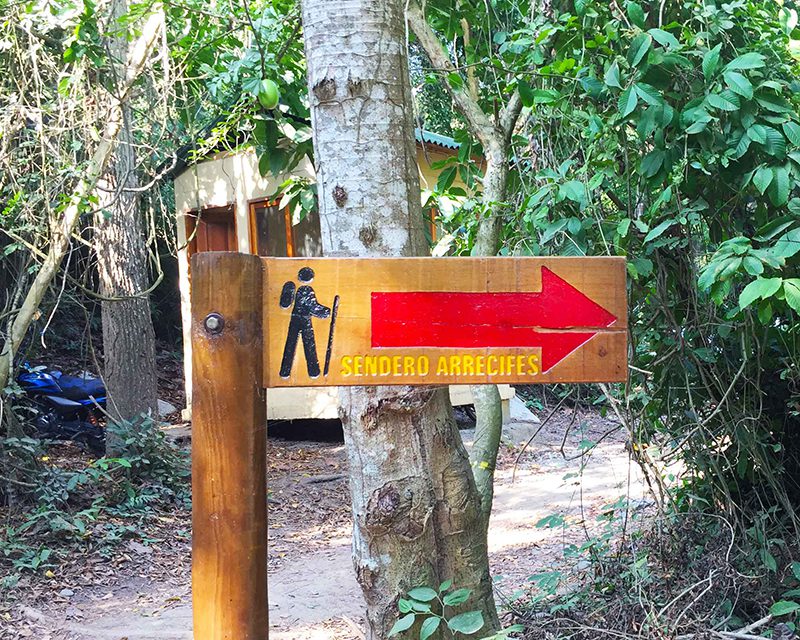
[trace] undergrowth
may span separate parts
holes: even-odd
[[[108,557],[121,541],[142,536],[148,521],[165,511],[190,510],[189,457],[171,442],[152,420],[148,418],[135,424],[110,425],[108,429],[125,445],[122,457],[92,459],[85,456],[73,456],[66,460],[53,458],[64,446],[27,437],[8,437],[0,440],[0,464],[5,502],[1,510],[5,515],[0,531],[0,590],[13,588],[25,572],[48,572],[78,548]]]

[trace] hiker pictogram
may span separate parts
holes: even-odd
[[[324,370],[326,376],[329,369],[335,323],[338,306],[339,296],[335,296],[332,309],[318,303],[314,289],[308,284],[314,279],[314,271],[308,267],[302,267],[298,273],[299,287],[292,281],[288,281],[283,285],[279,303],[281,308],[288,309],[294,303],[289,323],[287,336],[280,369],[280,376],[285,379],[290,377],[295,357],[298,340],[302,337],[305,359],[309,377],[315,378],[321,375],[312,318],[324,319],[331,318]]]

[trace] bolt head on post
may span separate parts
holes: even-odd
[[[213,312],[207,315],[204,321],[204,327],[207,333],[214,335],[221,333],[224,327],[224,318],[218,313]]]

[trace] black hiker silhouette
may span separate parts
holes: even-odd
[[[286,379],[290,376],[295,356],[298,339],[302,336],[305,357],[309,376],[314,379],[320,375],[320,368],[312,322],[313,317],[322,319],[329,318],[332,309],[318,303],[313,288],[306,284],[302,284],[295,290],[295,282],[289,281],[284,284],[280,298],[280,307],[289,308],[294,302],[284,351],[280,369],[280,376]],[[302,267],[298,273],[298,279],[301,283],[310,283],[314,277],[314,271],[308,267]]]

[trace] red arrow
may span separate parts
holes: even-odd
[[[372,292],[371,299],[372,347],[493,348],[542,347],[542,371],[546,372],[593,337],[598,331],[612,325],[617,318],[546,267],[541,267],[542,289],[539,293],[417,292]]]

